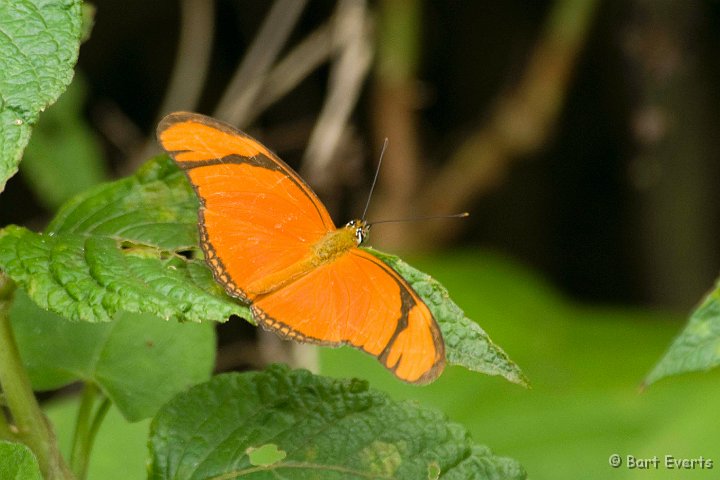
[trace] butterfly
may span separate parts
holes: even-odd
[[[162,119],[157,127],[157,137],[160,144],[186,174],[200,201],[199,218],[200,244],[215,279],[229,295],[249,304],[254,319],[259,325],[288,339],[330,346],[350,345],[374,356],[397,377],[407,382],[420,384],[429,383],[438,377],[445,365],[444,343],[438,324],[427,306],[405,279],[380,259],[359,247],[368,236],[370,225],[363,220],[353,220],[337,229],[324,205],[304,180],[264,145],[224,122],[197,113],[175,112]]]

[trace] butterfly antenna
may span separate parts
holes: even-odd
[[[378,177],[379,172],[383,157],[388,145],[388,138],[386,137],[381,151],[378,163],[374,177],[368,197],[365,208],[363,214],[361,218],[364,222],[368,210],[373,193]]]
[[[383,220],[370,223],[374,225],[386,223],[397,223],[418,221],[429,220],[444,219],[457,218],[464,218],[469,216],[469,212],[464,212],[460,213],[448,215],[428,216],[413,217],[402,219]]]

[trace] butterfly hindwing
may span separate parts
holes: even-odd
[[[319,267],[293,283],[256,301],[251,308],[264,327],[277,331],[286,337],[327,345],[351,345],[375,356],[399,378],[412,383],[426,383],[435,379],[444,368],[444,346],[440,331],[430,311],[405,280],[380,260],[365,251],[355,248],[328,265]]]

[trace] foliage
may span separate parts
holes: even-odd
[[[361,377],[376,391],[383,391],[395,400],[408,400],[439,410],[467,428],[472,437],[491,447],[495,455],[515,457],[535,480],[562,480],[615,478],[625,480],[695,478],[699,480],[713,476],[711,471],[644,470],[610,469],[607,457],[613,453],[646,457],[668,454],[687,458],[700,455],[714,458],[714,446],[720,434],[720,424],[714,421],[714,407],[720,400],[720,369],[706,374],[688,374],[656,385],[640,394],[637,382],[671,338],[683,319],[678,316],[634,308],[580,305],[564,297],[536,273],[508,257],[475,248],[409,259],[420,269],[434,272],[470,317],[482,319],[484,328],[523,366],[523,370],[533,381],[533,389],[522,389],[496,378],[476,374],[459,367],[449,367],[436,382],[421,388],[399,382],[373,359],[352,348],[320,350],[320,373],[338,378]],[[144,477],[148,420],[129,425],[113,407],[108,414],[94,446],[88,478],[119,480]],[[56,427],[61,445],[69,449],[77,407],[68,397],[47,407],[48,416]],[[123,451],[122,459],[117,458],[117,450]]]
[[[369,390],[366,382],[356,380],[336,381],[275,365],[265,372],[221,375],[178,396],[164,407],[152,423],[150,442],[151,456],[150,479],[188,478],[342,478],[427,478],[429,469],[438,469],[441,478],[473,479],[526,478],[516,461],[493,456],[486,448],[474,445],[463,428],[449,423],[438,413],[407,402],[392,402],[384,395]],[[191,450],[186,449],[191,443],[197,446]],[[261,448],[262,459],[256,454]]]
[[[77,59],[81,37],[82,17],[80,0],[18,0],[0,3],[0,53],[0,192],[4,189],[6,181],[17,171],[17,167],[30,136],[32,126],[37,122],[39,113],[56,100],[69,84],[73,76],[73,68]]]
[[[183,174],[165,157],[159,157],[130,177],[115,182],[104,184],[74,198],[64,205],[43,234],[34,233],[24,228],[11,226],[0,232],[0,265],[10,277],[22,285],[38,305],[74,321],[81,320],[91,322],[108,321],[119,311],[154,314],[166,319],[198,322],[206,319],[223,321],[233,314],[249,317],[248,310],[224,296],[197,251],[197,202]]]
[[[195,384],[209,379],[215,360],[215,336],[212,324],[166,322],[148,314],[119,313],[112,322],[97,324],[82,322],[71,322],[51,312],[42,310],[32,303],[24,292],[18,291],[10,314],[17,343],[35,390],[41,391],[56,389],[77,381],[88,382],[98,386],[130,422],[154,416],[161,406],[175,395]]]
[[[78,379],[96,387],[131,421],[154,416],[162,404],[192,384],[207,379],[212,363],[214,344],[210,324],[191,325],[156,321],[154,314],[169,320],[223,320],[234,314],[248,318],[247,308],[230,299],[212,280],[211,274],[197,252],[195,219],[198,205],[183,173],[165,156],[153,159],[131,177],[104,184],[68,201],[42,235],[11,225],[0,231],[0,267],[21,287],[10,313],[15,334],[35,389],[58,388]],[[469,322],[437,281],[391,256],[372,251],[403,274],[433,310],[447,339],[448,361],[524,383],[522,373],[476,324]],[[485,464],[484,453],[468,446],[473,452],[470,462]],[[157,367],[164,364],[174,365],[172,375]],[[511,469],[513,475],[498,478],[515,478],[521,470]],[[87,410],[92,411],[93,400],[89,401]],[[224,459],[232,464],[238,458]],[[287,462],[300,461],[292,456]],[[363,411],[354,413],[363,418]]]
[[[41,480],[42,478],[38,463],[31,450],[23,444],[6,442],[0,440],[0,478],[7,480]]]
[[[687,372],[708,370],[720,365],[720,282],[707,295],[691,315],[688,323],[685,328],[672,343],[667,351],[645,380],[645,384],[649,385],[665,377]]]

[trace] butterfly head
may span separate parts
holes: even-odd
[[[358,245],[362,244],[369,235],[370,224],[363,220],[356,220],[351,221],[346,224],[346,228],[352,229],[356,240],[357,244]]]

